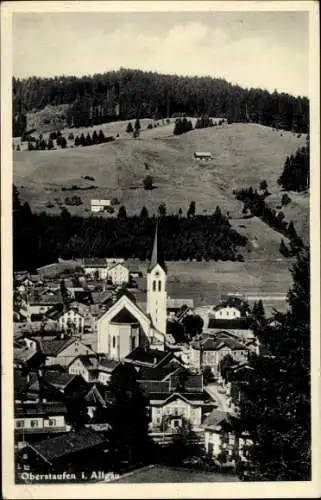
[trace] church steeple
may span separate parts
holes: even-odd
[[[148,270],[149,273],[158,263],[160,265],[165,272],[166,273],[167,272],[167,268],[165,262],[163,254],[161,242],[158,236],[158,221],[157,219],[156,225],[155,234],[152,252],[150,263]]]
[[[163,256],[158,233],[158,222],[156,225],[155,235],[151,258],[147,276],[147,312],[150,316],[154,327],[161,333],[166,334],[167,304],[167,270]]]

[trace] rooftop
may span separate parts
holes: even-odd
[[[67,409],[65,405],[61,402],[49,402],[41,403],[37,402],[35,403],[24,403],[23,405],[19,404],[15,405],[14,413],[16,418],[28,417],[37,416],[44,416],[63,415],[67,414]]]
[[[156,366],[158,365],[168,357],[168,359],[173,356],[170,352],[166,351],[162,351],[155,349],[146,349],[138,347],[126,356],[125,360],[134,362],[143,363]]]
[[[107,268],[107,264],[106,259],[100,258],[84,258],[83,261],[83,266],[86,267],[92,267],[103,268]]]
[[[76,432],[74,431],[52,439],[47,439],[34,444],[33,445],[29,444],[29,447],[42,457],[45,461],[51,463],[53,460],[88,449],[88,450],[99,445],[102,445],[105,441],[99,433],[88,428],[83,428]]]

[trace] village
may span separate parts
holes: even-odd
[[[162,248],[156,225],[154,242],[146,274],[127,265],[124,259],[87,258],[74,262],[63,261],[39,268],[34,275],[27,272],[16,272],[14,278],[14,410],[15,447],[18,471],[61,470],[66,463],[77,461],[80,457],[99,458],[108,445],[100,433],[109,425],[101,420],[101,409],[108,407],[108,384],[113,374],[123,365],[130,365],[135,371],[138,383],[149,403],[149,433],[152,440],[161,445],[167,444],[187,421],[213,463],[233,467],[237,461],[246,462],[249,437],[240,425],[239,407],[243,395],[241,387],[249,381],[251,373],[248,359],[251,352],[259,354],[260,348],[255,332],[258,319],[242,296],[225,295],[219,303],[208,306],[200,317],[192,299],[178,299],[167,295],[167,267],[162,255]],[[76,427],[70,413],[77,413],[79,407],[86,409],[87,424]],[[140,283],[145,284],[146,294],[140,288]]]

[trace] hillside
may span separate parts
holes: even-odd
[[[180,207],[185,213],[191,200],[195,200],[197,213],[212,213],[218,204],[224,212],[229,211],[234,224],[252,226],[254,220],[240,221],[242,204],[233,197],[233,189],[244,186],[258,187],[259,181],[266,179],[271,196],[271,203],[277,206],[281,198],[281,191],[276,181],[282,170],[285,157],[305,143],[305,137],[288,132],[276,132],[269,128],[253,124],[235,124],[192,131],[181,136],[172,136],[173,123],[147,130],[147,120],[141,120],[143,131],[139,140],[125,134],[126,122],[116,122],[97,127],[103,129],[105,135],[120,135],[118,139],[112,143],[80,148],[50,151],[14,152],[14,182],[20,190],[22,199],[29,202],[33,211],[48,210],[53,213],[59,213],[58,200],[62,203],[69,192],[62,192],[61,187],[95,185],[98,189],[72,192],[82,197],[83,205],[70,208],[71,213],[87,214],[92,198],[117,198],[126,208],[128,214],[139,213],[144,205],[150,213],[156,212],[160,203],[165,202],[169,213],[177,213]],[[301,234],[306,235],[308,211],[308,198],[304,194],[291,195],[293,201],[285,208],[286,219],[293,221]],[[204,164],[193,159],[194,151],[210,151],[214,159]],[[156,188],[151,191],[144,190],[142,182],[147,173],[153,177]],[[254,225],[263,225],[266,232],[276,233],[258,220]],[[88,175],[94,177],[95,181],[84,181],[81,177]],[[55,204],[52,209],[45,209],[48,202]],[[68,136],[69,130],[65,130],[64,135]],[[148,172],[145,163],[149,166]]]

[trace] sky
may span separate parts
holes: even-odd
[[[148,70],[172,74],[220,77],[244,87],[257,87],[285,92],[295,95],[309,96],[309,67],[308,14],[304,12],[212,12],[156,12],[46,13],[14,13],[13,18],[13,74],[17,77],[39,76],[44,77],[67,75],[83,76],[117,69],[121,67]]]

